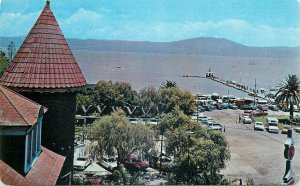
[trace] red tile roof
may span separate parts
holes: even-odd
[[[76,90],[86,86],[86,81],[77,63],[51,10],[49,3],[47,3],[38,19],[24,41],[7,70],[4,73],[0,79],[0,83],[15,90],[25,91],[48,92],[55,92],[60,91],[60,92]]]
[[[26,98],[21,95],[16,93],[9,89],[5,87],[0,85],[0,126],[25,126],[34,125],[37,121],[38,116],[40,112],[40,111],[44,111],[42,106]]]
[[[29,171],[24,177],[0,159],[0,179],[4,184],[13,185],[55,185],[65,160],[65,157],[64,157],[53,152],[43,147],[41,153],[37,159],[34,163],[32,167]]]

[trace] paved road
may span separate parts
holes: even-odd
[[[230,178],[242,178],[243,182],[248,177],[253,178],[256,184],[281,184],[283,175],[285,171],[285,160],[283,156],[284,144],[287,136],[281,133],[277,134],[268,133],[267,131],[253,131],[253,125],[241,124],[237,123],[239,114],[243,112],[239,110],[215,110],[210,112],[205,112],[204,115],[212,117],[217,121],[226,126],[225,136],[229,144],[231,155],[231,159],[227,163],[226,169],[221,172]],[[300,178],[300,134],[293,132],[296,150],[292,165],[295,175],[296,181],[299,182]],[[278,112],[277,115],[281,115]]]

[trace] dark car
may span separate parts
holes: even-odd
[[[275,111],[279,111],[279,107],[276,105],[270,105],[269,108],[270,110]]]
[[[228,108],[231,109],[235,109],[233,110],[237,109],[237,106],[234,104],[230,103],[229,105],[228,103]]]
[[[228,109],[228,104],[227,103],[223,103],[220,105],[222,109]]]
[[[252,111],[252,116],[267,116],[268,114],[268,112],[265,112],[261,110],[256,110]]]
[[[205,110],[205,111],[209,111],[213,110],[210,105],[205,105],[203,106]]]
[[[257,108],[260,110],[264,111],[268,111],[268,106],[264,104],[260,104],[262,105],[258,105]]]
[[[291,120],[290,123],[293,125],[300,125],[300,118],[295,118]]]

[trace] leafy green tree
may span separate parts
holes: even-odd
[[[158,110],[157,110],[159,102],[159,96],[158,92],[154,86],[150,86],[146,88],[145,88],[140,91],[140,106],[143,112],[142,114],[146,117],[154,117],[158,114]]]
[[[214,185],[219,184],[224,182],[224,177],[220,173],[221,169],[225,168],[225,161],[230,158],[230,154],[228,149],[226,140],[222,133],[210,130],[206,130],[194,122],[190,122],[177,128],[171,133],[167,133],[167,152],[174,154],[175,160],[175,166],[173,172],[176,174],[175,179],[177,183],[204,185]],[[189,136],[186,131],[192,131],[195,133]]]
[[[289,104],[290,118],[293,119],[294,105],[299,105],[300,101],[300,96],[299,98],[300,92],[300,80],[298,76],[294,75],[289,75],[285,78],[285,82],[280,83],[278,87],[279,87],[279,89],[277,93],[275,94],[276,98],[276,101],[279,103],[283,103],[285,102],[288,107]]]
[[[174,110],[173,110],[169,113],[163,114],[158,125],[159,130],[160,129],[163,129],[163,132],[171,132],[171,133],[176,129],[183,125],[191,123],[189,116],[185,115],[182,110],[180,110],[178,106],[175,106]]]
[[[86,89],[81,92],[82,93],[77,94],[76,98],[77,102],[77,112],[83,114],[81,113],[85,113],[84,109],[88,110],[87,114],[88,113],[91,113],[96,110],[95,109],[96,106],[93,100],[93,91],[88,89]]]
[[[91,139],[95,139],[97,142],[97,153],[101,156],[106,154],[110,155],[114,154],[115,150],[116,150],[118,158],[117,157],[119,167],[120,160],[127,160],[130,155],[138,151],[148,151],[154,144],[153,139],[155,134],[147,126],[139,124],[135,125],[130,124],[128,119],[120,109],[118,111],[111,114],[112,115],[102,117],[101,119],[94,122],[91,131]]]
[[[9,59],[6,57],[4,52],[2,51],[0,51],[0,77],[1,77],[6,68],[9,66]]]
[[[98,105],[101,104],[106,106],[106,108],[103,113],[105,114],[109,114],[115,110],[115,109],[120,108],[124,110],[124,111],[128,111],[127,107],[129,107],[133,111],[133,107],[138,105],[139,101],[139,94],[135,91],[132,88],[129,83],[122,82],[118,82],[114,83],[111,81],[101,81],[96,84],[94,89],[93,100],[94,104]],[[131,115],[133,114],[131,113],[127,113]]]
[[[159,91],[160,101],[162,104],[162,110],[166,113],[170,112],[177,106],[187,115],[191,115],[194,111],[196,106],[194,97],[192,95],[189,91],[183,91],[176,87],[170,87],[172,88],[168,88],[162,89]]]

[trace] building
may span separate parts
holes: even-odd
[[[0,181],[8,185],[55,185],[63,165],[65,159],[66,158],[49,150],[41,145],[42,127],[42,120],[46,109],[42,106],[0,85]]]
[[[66,157],[66,159],[58,183],[61,184],[69,184],[72,176],[74,149],[75,121],[76,99],[76,93],[86,86],[86,81],[62,33],[50,7],[50,2],[46,0],[46,5],[32,28],[9,66],[0,79],[0,84],[5,86],[42,105],[49,108],[43,119],[42,136],[41,142],[43,146],[61,155]]]

